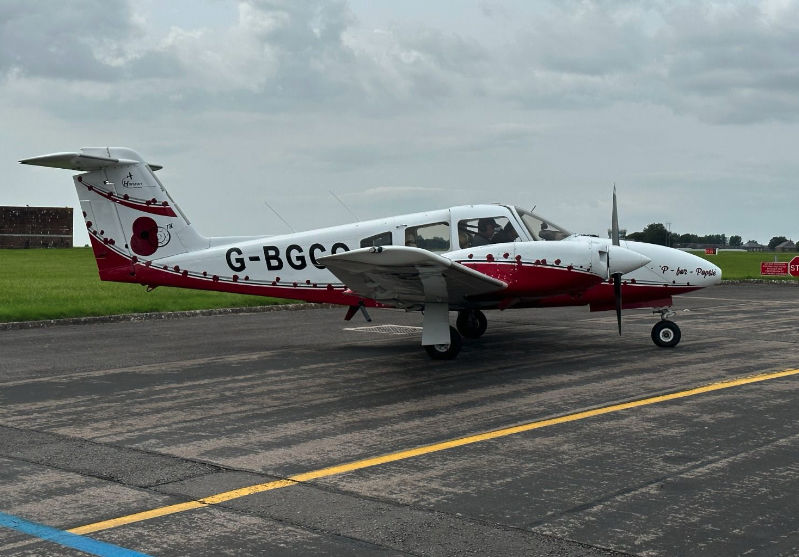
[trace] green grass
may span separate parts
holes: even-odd
[[[91,248],[62,249],[0,250],[0,322],[19,321],[162,311],[170,311],[268,305],[286,301],[273,298],[161,287],[148,293],[142,285],[100,281]]]
[[[776,255],[777,261],[786,262],[799,254],[795,253],[751,252],[722,252],[715,255],[707,255],[703,253],[693,252],[697,255],[713,263],[722,269],[722,276],[724,280],[762,279],[782,281],[798,279],[789,275],[783,276],[760,276],[760,262],[774,261]]]

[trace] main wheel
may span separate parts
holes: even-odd
[[[457,329],[460,334],[467,338],[473,339],[478,338],[483,335],[487,328],[487,319],[481,310],[463,310],[458,312],[458,316],[456,322]]]
[[[425,345],[424,348],[432,359],[441,360],[454,359],[459,352],[462,346],[462,337],[454,327],[450,327],[450,344]]]
[[[673,347],[677,345],[681,338],[681,332],[679,327],[674,322],[667,320],[662,320],[654,325],[651,335],[653,342],[660,347]]]

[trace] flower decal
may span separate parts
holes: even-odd
[[[141,256],[148,256],[154,253],[160,245],[164,245],[168,240],[169,233],[164,229],[159,228],[155,220],[150,217],[139,217],[133,222],[132,229],[133,233],[130,244],[132,251]],[[161,229],[166,234],[165,238],[166,242],[160,243]]]

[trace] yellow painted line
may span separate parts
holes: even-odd
[[[380,465],[508,436],[533,430],[626,410],[694,396],[735,387],[799,374],[799,369],[789,369],[784,371],[762,374],[719,382],[695,388],[570,414],[562,416],[509,427],[369,458],[298,474],[286,479],[257,484],[213,495],[196,500],[154,509],[74,528],[67,531],[74,534],[85,534],[208,506],[263,492],[286,487],[313,480],[342,474]]]

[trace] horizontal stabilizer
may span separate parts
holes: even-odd
[[[22,164],[34,165],[48,167],[65,169],[86,172],[100,170],[107,167],[122,165],[138,164],[140,162],[135,160],[106,157],[73,152],[69,153],[57,153],[30,158],[19,161]],[[148,164],[149,168],[154,171],[159,170],[164,167],[158,165]]]

